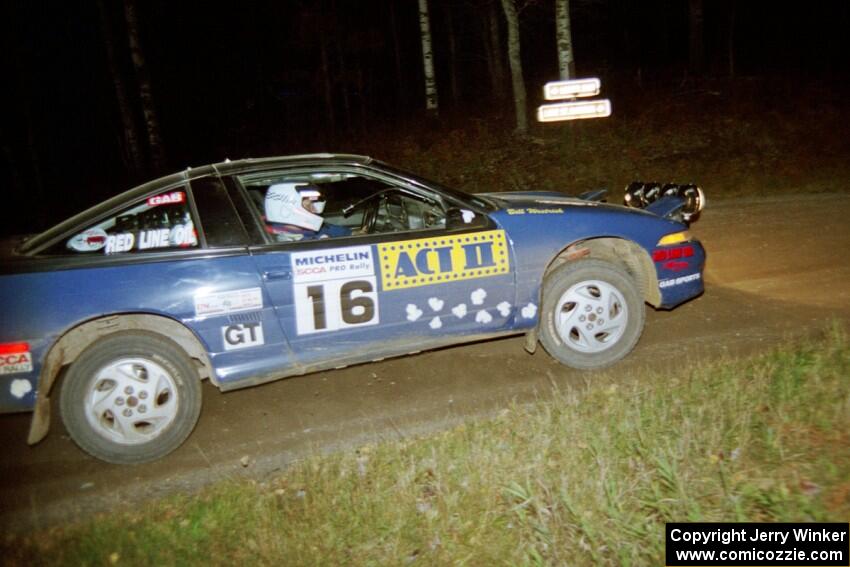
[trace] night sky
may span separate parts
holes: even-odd
[[[2,232],[31,232],[144,180],[185,167],[231,158],[317,151],[350,151],[354,144],[376,133],[413,128],[424,118],[424,91],[416,0],[255,1],[231,3],[136,0],[142,46],[168,164],[160,171],[130,172],[122,155],[122,127],[104,44],[104,34],[97,1],[16,1],[3,5],[3,43],[5,60],[2,180],[7,206],[21,213],[8,217]],[[689,71],[689,2],[685,0],[571,0],[571,18],[578,76],[601,76],[607,97],[615,101],[639,83],[678,87],[684,77],[728,77],[732,52],[735,77],[784,76],[789,80],[822,81],[846,92],[850,55],[850,1],[799,2],[704,0],[704,65]],[[462,120],[510,108],[510,100],[500,102],[491,90],[483,40],[490,0],[429,0],[442,120]],[[543,82],[557,78],[553,0],[520,0],[523,60],[530,110],[537,104]],[[114,40],[117,70],[128,92],[135,120],[143,133],[139,90],[129,53],[122,1],[102,0]],[[333,120],[329,116],[321,68],[323,45],[332,82]],[[454,31],[457,93],[450,94],[449,17]],[[505,38],[504,19],[497,1],[502,42]],[[503,88],[510,97],[509,77]]]

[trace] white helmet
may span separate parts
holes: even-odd
[[[323,223],[323,218],[319,215],[324,211],[325,203],[318,189],[311,185],[297,185],[293,183],[279,183],[270,186],[266,194],[264,205],[266,217],[269,222],[288,224],[315,231],[319,230]],[[303,206],[303,199],[310,199],[310,208],[308,209]]]

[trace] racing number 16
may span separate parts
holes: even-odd
[[[374,278],[365,278],[360,280],[344,281],[329,281],[295,285],[296,322],[298,334],[304,334],[335,330],[355,326],[375,324],[379,322]]]

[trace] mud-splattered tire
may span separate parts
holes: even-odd
[[[104,461],[120,464],[142,463],[163,457],[181,445],[192,431],[199,417],[202,400],[200,380],[187,354],[172,341],[157,334],[133,331],[113,334],[99,340],[85,350],[71,366],[63,382],[60,397],[62,419],[71,438],[86,452]]]
[[[584,259],[562,265],[549,274],[544,282],[542,297],[542,307],[539,333],[541,342],[549,354],[567,366],[579,369],[597,369],[613,364],[628,354],[638,342],[645,323],[645,308],[637,286],[632,277],[620,267],[605,261]]]

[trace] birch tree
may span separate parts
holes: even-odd
[[[395,11],[395,1],[389,1],[389,12],[393,51],[396,83],[398,87],[397,98],[397,109],[400,110],[406,108],[407,96],[407,91],[403,77],[402,69],[401,48],[398,31],[398,26]]]
[[[570,5],[569,0],[556,0],[556,35],[559,69],[559,75],[561,80],[568,80],[575,77],[575,71],[574,54],[571,31],[570,12]]]
[[[438,115],[438,104],[437,87],[433,61],[432,45],[429,20],[428,5],[428,0],[419,0],[419,12],[425,82],[426,106],[426,110],[435,115]]]
[[[507,24],[508,36],[508,54],[511,76],[516,118],[516,132],[520,134],[526,134],[528,130],[526,103],[527,98],[523,75],[520,48],[520,40],[518,15],[514,0],[501,0]]]
[[[160,126],[155,110],[150,79],[141,47],[136,11],[135,0],[124,0],[124,8],[129,47],[137,79],[150,152],[152,168],[158,172],[162,170],[165,164],[165,155],[160,132]]]

